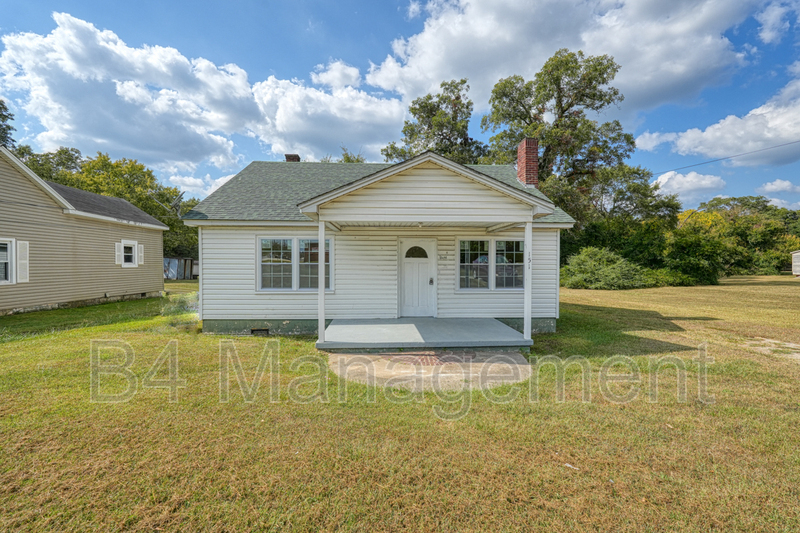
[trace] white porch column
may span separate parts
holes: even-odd
[[[319,222],[318,247],[319,252],[318,255],[318,342],[325,342],[325,223],[321,219]]]
[[[525,260],[524,277],[524,338],[530,340],[532,337],[531,317],[532,311],[532,266],[533,262],[532,247],[532,222],[526,222],[525,226],[524,241],[524,256]]]

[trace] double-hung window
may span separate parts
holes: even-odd
[[[0,284],[5,284],[12,283],[13,279],[12,277],[13,241],[0,241]]]
[[[485,290],[516,289],[522,289],[524,285],[524,244],[523,240],[501,239],[480,239],[468,240],[459,240],[459,289],[481,289]]]
[[[122,241],[115,243],[115,254],[116,256],[115,263],[125,268],[137,267],[140,265],[144,264],[144,245],[140,244],[136,241],[128,240],[122,240]]]
[[[0,285],[8,285],[20,283],[25,283],[29,281],[29,242],[17,240],[13,238],[4,238],[0,237]]]
[[[486,240],[461,240],[460,245],[459,274],[460,283],[458,287],[466,289],[488,289],[490,280],[489,272],[490,250],[490,241]]]
[[[495,286],[497,289],[506,288],[523,288],[524,272],[524,256],[523,241],[513,240],[495,240]]]
[[[299,289],[318,289],[319,244],[318,239],[298,239],[299,269]],[[325,271],[325,288],[330,290],[330,241],[326,238],[325,247],[324,265]]]
[[[260,276],[258,288],[263,291],[278,290],[318,290],[320,248],[318,239],[298,238],[259,238],[258,243],[260,255],[259,261],[260,267]],[[331,289],[331,240],[325,239],[324,262],[325,289]]]
[[[261,239],[261,289],[293,289],[293,263],[292,259],[293,239]]]

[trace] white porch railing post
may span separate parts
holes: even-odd
[[[526,222],[525,226],[524,241],[524,256],[525,260],[524,277],[524,338],[530,340],[532,337],[532,326],[531,321],[532,309],[532,266],[533,262],[532,247],[532,222]]]
[[[318,248],[318,342],[325,342],[325,248],[325,223],[321,219],[319,223]]]

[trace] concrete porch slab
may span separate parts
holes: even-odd
[[[421,348],[486,348],[509,347],[528,347],[533,344],[532,340],[524,339],[523,335],[514,329],[492,318],[400,318],[398,319],[363,319],[333,320],[325,331],[325,342],[317,342],[316,347],[323,350],[360,349]]]

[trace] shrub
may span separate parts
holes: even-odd
[[[659,269],[645,269],[645,278],[649,287],[680,286],[694,286],[698,283],[691,277],[667,268]]]
[[[642,288],[653,286],[649,280],[645,269],[604,248],[586,247],[577,254],[569,258],[566,266],[561,269],[561,277],[562,285],[569,288],[586,289],[599,289],[612,290]]]
[[[685,227],[674,230],[669,239],[665,255],[667,268],[690,277],[700,284],[709,284],[714,285],[718,284],[719,277],[724,273],[723,256],[725,248],[724,242],[716,236],[700,234],[692,228]]]

